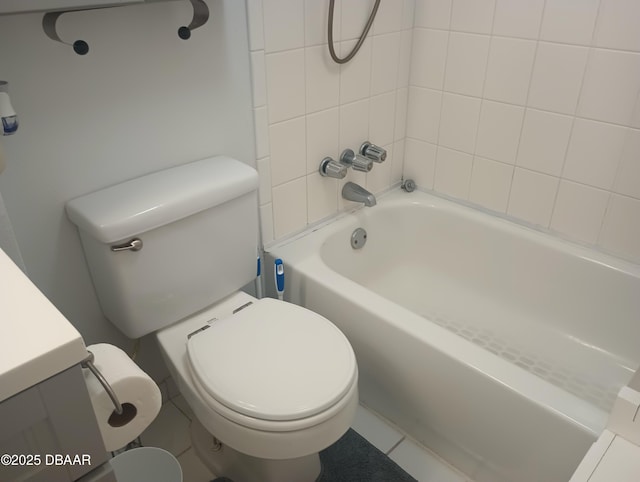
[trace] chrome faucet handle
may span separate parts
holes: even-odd
[[[347,172],[347,166],[338,162],[334,160],[330,157],[325,157],[321,162],[319,168],[319,173],[325,177],[329,177],[338,179],[342,179],[346,176]]]
[[[340,158],[340,162],[348,166],[350,166],[355,170],[365,172],[370,172],[373,166],[373,161],[363,156],[363,155],[354,153],[354,151],[350,149],[345,149],[342,153]]]
[[[387,151],[384,149],[367,141],[361,145],[360,150],[360,154],[364,156],[369,159],[373,160],[374,162],[381,163],[385,161],[387,156]]]

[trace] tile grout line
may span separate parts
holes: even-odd
[[[192,449],[192,446],[190,444],[186,449],[178,454],[174,455],[175,458],[178,459],[187,452]]]
[[[494,29],[497,9],[495,2],[494,2],[493,7],[491,25],[490,31],[488,36],[489,40],[489,43],[487,51],[487,57],[484,64],[484,72],[481,91],[481,101],[473,144],[473,152],[471,155],[471,166],[468,180],[466,188],[466,195],[464,199],[469,200],[471,192],[471,188],[476,157],[484,157],[482,156],[477,156],[477,150],[480,127],[482,120],[482,115],[484,110],[486,98],[485,93],[491,55],[492,49],[494,42],[492,33]],[[523,110],[523,120],[524,118],[524,108]]]
[[[390,454],[407,438],[405,437],[407,436],[403,435],[402,436],[386,453],[385,451],[385,455],[390,456]]]
[[[538,59],[538,55],[540,42],[540,37],[544,20],[546,7],[546,0],[544,0],[542,9],[536,38],[534,39],[535,45],[532,65],[528,81],[526,96],[525,96],[523,116],[518,140],[518,144],[515,155],[507,199],[507,204],[505,207],[505,213],[509,213],[509,206],[511,205],[513,188],[517,168],[521,168],[518,164],[518,158],[520,151],[524,129],[531,90],[536,63]]]
[[[172,403],[175,408],[191,423],[192,421],[191,417],[176,404],[173,400],[174,398],[178,398],[176,397],[169,399],[168,402]]]

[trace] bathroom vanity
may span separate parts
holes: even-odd
[[[78,480],[107,461],[109,457],[103,444],[84,380],[80,363],[87,355],[82,336],[31,282],[1,249],[0,251],[0,481],[33,481],[62,482]],[[102,482],[115,481],[113,474],[107,470],[104,474],[90,479]]]

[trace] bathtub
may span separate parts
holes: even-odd
[[[286,277],[285,299],[330,318],[346,335],[354,348],[359,365],[361,401],[478,482],[567,481],[593,441],[602,430],[618,390],[627,383],[640,363],[640,267],[468,207],[422,192],[406,193],[398,189],[379,199],[376,207],[358,209],[322,226],[268,249],[267,259],[283,258]],[[349,241],[355,228],[363,228],[367,233],[365,246],[355,250]]]

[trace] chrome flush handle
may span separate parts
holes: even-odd
[[[111,246],[111,251],[115,252],[126,251],[138,251],[142,249],[143,243],[141,239],[137,238],[134,238],[129,241],[125,243],[119,245],[115,245]]]

